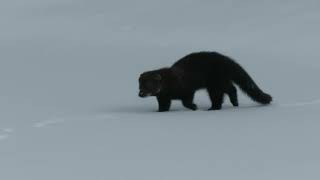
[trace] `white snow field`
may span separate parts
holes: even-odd
[[[320,0],[180,0],[133,0],[0,0],[0,180],[214,180],[320,180],[320,80]],[[232,57],[245,67],[263,90],[273,95],[275,101],[269,106],[262,106],[255,103],[241,93],[239,108],[233,108],[227,100],[222,111],[206,111],[210,104],[206,93],[202,91],[196,94],[196,102],[201,109],[194,113],[182,107],[179,102],[175,102],[171,112],[156,113],[157,104],[154,98],[138,99],[138,77],[141,72],[170,65],[188,53],[203,50],[220,52]]]

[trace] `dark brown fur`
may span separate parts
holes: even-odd
[[[237,84],[251,99],[262,104],[268,104],[272,101],[272,97],[261,90],[256,84],[245,70],[237,63],[230,58],[215,52],[201,52],[188,55],[175,63],[172,67],[142,73],[139,79],[140,97],[156,96],[159,104],[159,111],[161,112],[170,110],[171,101],[176,99],[181,100],[184,106],[195,111],[197,107],[193,102],[195,92],[200,89],[207,89],[212,105],[211,110],[217,110],[221,109],[225,93],[229,96],[231,102],[234,106],[238,106],[237,90],[233,83]]]

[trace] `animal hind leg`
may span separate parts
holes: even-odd
[[[239,106],[237,94],[237,90],[235,86],[231,83],[229,87],[228,88],[227,93],[230,99],[230,101],[232,104],[232,105],[236,107]]]
[[[211,88],[208,88],[208,91],[209,95],[212,105],[212,107],[208,110],[219,110],[223,107],[222,106],[224,99],[224,92],[220,90],[215,90]]]

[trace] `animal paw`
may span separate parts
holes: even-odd
[[[208,109],[209,111],[216,110],[221,110],[222,107],[220,106],[218,107],[210,107],[212,108]]]

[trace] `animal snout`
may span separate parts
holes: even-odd
[[[146,97],[146,94],[144,92],[140,91],[139,93],[139,97]]]

